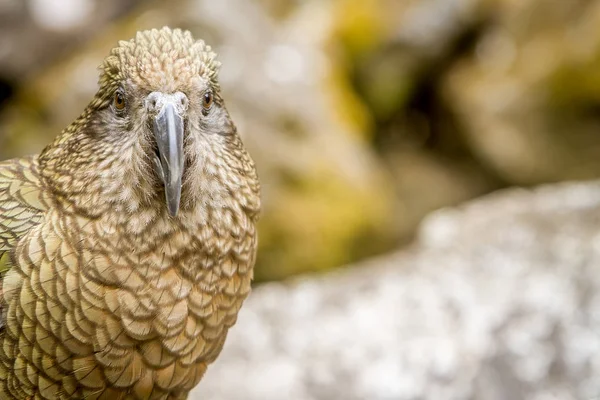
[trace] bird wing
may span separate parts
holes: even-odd
[[[9,251],[14,248],[19,240],[33,227],[40,222],[47,207],[43,198],[36,157],[27,157],[0,162],[0,277],[10,269]]]

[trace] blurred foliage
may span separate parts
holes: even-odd
[[[26,36],[12,25],[3,28],[4,40],[32,50],[37,47],[21,41],[41,36],[47,45],[44,51],[30,51],[31,59],[18,58],[18,66],[11,65],[11,52],[0,52],[0,82],[7,82],[0,115],[0,157],[8,157],[37,151],[80,113],[95,89],[96,66],[117,40],[131,37],[136,30],[169,25],[182,27],[207,40],[220,53],[223,64],[222,82],[228,105],[259,168],[264,189],[264,205],[256,279],[275,280],[306,271],[321,271],[393,248],[410,240],[420,219],[433,209],[454,204],[507,185],[526,185],[552,181],[596,177],[600,171],[600,3],[592,1],[574,0],[567,2],[488,0],[380,0],[240,1],[178,0],[167,3],[129,0],[123,7],[111,0],[110,9],[85,32],[85,23],[57,32],[38,26]],[[37,22],[19,7],[4,12],[33,25]],[[78,33],[70,42],[68,32]],[[87,0],[102,8],[100,1]],[[37,67],[21,68],[29,62]]]
[[[265,214],[260,226],[261,244],[256,279],[279,279],[288,275],[310,270],[317,271],[352,261],[365,252],[372,253],[385,249],[389,244],[372,241],[370,237],[381,237],[382,227],[386,227],[387,217],[382,211],[388,208],[385,202],[386,197],[363,191],[354,191],[350,185],[339,181],[335,176],[325,169],[289,179],[290,190],[286,191],[271,210]],[[289,263],[285,268],[279,263],[283,261]],[[357,232],[361,232],[361,236],[357,236]]]

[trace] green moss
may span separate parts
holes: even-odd
[[[322,170],[294,179],[294,186],[289,186],[279,194],[277,203],[263,219],[260,225],[260,247],[256,275],[258,281],[278,279],[298,273],[320,271],[330,269],[351,261],[358,257],[372,253],[373,249],[372,243],[389,239],[389,232],[385,231],[385,217],[389,212],[389,198],[383,195],[383,190],[374,192],[360,190],[330,171]],[[360,243],[357,239],[369,236],[369,241]]]
[[[373,49],[381,43],[383,39],[385,26],[382,22],[385,14],[380,0],[338,0],[336,4],[337,11],[335,15],[338,17],[336,25],[336,36],[343,44],[346,49],[354,56],[358,56]]]
[[[574,108],[588,103],[598,104],[600,101],[600,48],[593,57],[581,62],[572,62],[555,71],[548,81],[548,88],[549,100],[551,104],[560,107]]]

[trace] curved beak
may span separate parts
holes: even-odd
[[[177,216],[180,206],[184,165],[183,139],[184,131],[184,121],[178,110],[175,101],[165,101],[154,119],[153,129],[158,149],[158,155],[159,161],[157,165],[163,181],[165,190],[167,207],[171,216]]]

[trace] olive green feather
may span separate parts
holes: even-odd
[[[44,212],[47,207],[41,196],[41,189],[39,177],[37,170],[37,158],[30,157],[0,162],[0,274],[7,272],[10,267],[10,252],[21,238],[25,236],[31,228],[39,223]]]

